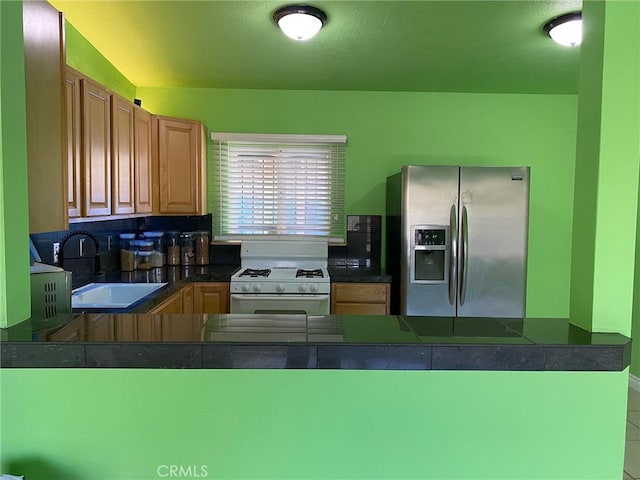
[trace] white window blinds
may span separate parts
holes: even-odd
[[[272,135],[212,133],[215,152],[212,180],[213,184],[209,186],[214,238],[218,240],[241,239],[250,236],[315,236],[324,237],[331,242],[343,242],[345,234],[344,191],[345,136]]]

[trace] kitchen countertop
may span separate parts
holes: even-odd
[[[118,309],[118,313],[145,313],[161,303],[173,294],[189,283],[198,282],[230,282],[231,276],[241,267],[236,264],[218,264],[202,266],[168,266],[147,270],[139,270],[131,272],[119,272],[104,274],[96,278],[95,283],[143,283],[156,282],[167,283],[167,285],[139,301],[124,309]],[[328,269],[332,283],[391,283],[391,277],[381,273],[379,269],[331,267]],[[97,308],[82,308],[73,310],[77,313],[100,313],[113,312],[113,309]]]
[[[514,319],[386,316],[226,315],[108,315],[81,314],[61,316],[43,323],[29,320],[3,331],[1,368],[124,368],[219,369],[247,368],[264,369],[431,370],[583,371],[621,371],[631,363],[631,340],[623,335],[612,333],[591,333],[572,324],[566,319]],[[71,329],[80,333],[68,341],[52,340],[52,335],[62,328]],[[142,340],[144,330],[149,339]]]

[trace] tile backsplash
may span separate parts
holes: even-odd
[[[163,231],[171,230],[184,231],[204,230],[211,232],[211,214],[202,216],[156,216],[72,223],[67,231],[49,232],[29,235],[44,263],[54,265],[53,244],[60,243],[70,234],[74,232],[86,232],[97,238],[100,268],[104,272],[116,272],[120,270],[120,233],[136,233],[139,237],[143,232],[152,230]],[[64,268],[73,272],[73,288],[94,281],[93,277],[95,269],[95,249],[92,239],[79,235],[70,238],[64,245]],[[80,240],[84,238],[83,255],[80,255]],[[210,254],[213,263],[216,257]]]

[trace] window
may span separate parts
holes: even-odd
[[[213,235],[216,240],[241,239],[250,236],[286,236],[290,238],[313,235],[326,238],[329,242],[343,242],[345,234],[344,193],[344,148],[347,136],[285,135],[211,133],[214,144],[214,170],[209,188],[210,210],[213,215]]]

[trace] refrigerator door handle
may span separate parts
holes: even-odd
[[[462,238],[461,253],[461,270],[460,275],[461,279],[460,284],[460,305],[464,305],[466,294],[467,281],[468,261],[468,214],[466,206],[463,206],[462,213],[461,234]]]
[[[449,301],[452,306],[456,300],[457,276],[457,240],[458,236],[457,225],[457,215],[456,206],[455,204],[451,206],[450,213],[450,244],[449,267]]]

